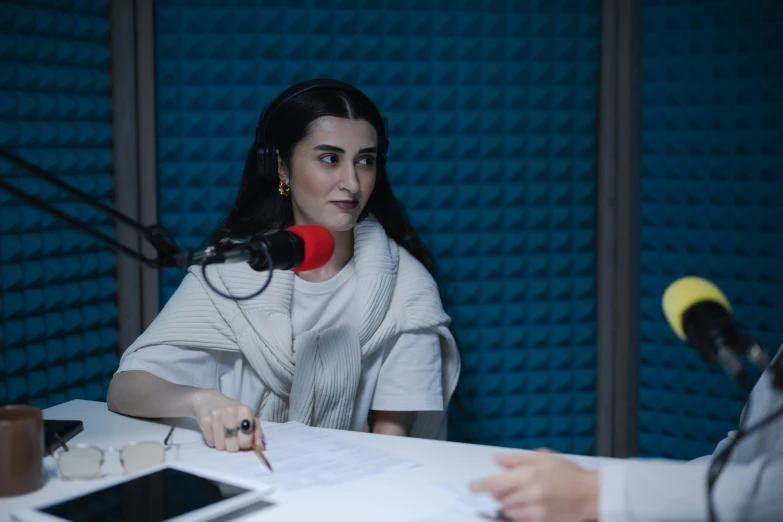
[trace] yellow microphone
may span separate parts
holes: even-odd
[[[750,336],[740,333],[735,324],[731,306],[727,298],[716,285],[702,278],[690,276],[681,278],[670,284],[664,293],[662,301],[663,312],[669,324],[680,339],[692,345],[706,362],[718,362],[730,376],[738,380],[746,389],[750,389],[750,382],[738,356],[744,354],[752,363],[763,369],[768,365],[768,357],[762,346]]]
[[[732,322],[732,310],[729,301],[717,286],[707,280],[697,277],[690,276],[678,279],[667,287],[663,295],[662,303],[664,314],[670,326],[681,340],[694,342],[685,330],[686,318],[690,327],[693,320],[706,319],[705,315],[716,319],[720,318],[724,322]]]

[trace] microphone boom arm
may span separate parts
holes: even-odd
[[[0,156],[6,159],[31,175],[53,185],[92,207],[141,233],[156,251],[157,256],[153,258],[146,256],[119,242],[115,239],[89,226],[82,221],[59,210],[43,200],[31,195],[8,182],[0,175],[0,188],[23,200],[32,206],[57,218],[84,232],[118,252],[125,254],[151,268],[177,267],[182,269],[187,268],[186,260],[188,256],[182,254],[170,231],[160,225],[145,226],[135,220],[111,207],[104,204],[92,196],[66,183],[52,174],[5,148],[0,145]]]

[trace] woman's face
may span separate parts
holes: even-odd
[[[377,134],[375,128],[366,121],[325,116],[315,120],[311,133],[296,145],[293,153],[290,173],[280,161],[278,170],[280,179],[290,183],[294,220],[296,225],[311,224],[320,225],[334,232],[342,232],[352,229],[369,200],[376,182]]]

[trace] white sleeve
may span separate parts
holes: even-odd
[[[623,520],[628,510],[626,504],[626,496],[624,492],[625,475],[624,470],[625,461],[617,459],[608,458],[599,460],[599,520],[602,522],[614,520]]]
[[[167,345],[154,345],[140,348],[124,357],[116,373],[133,370],[140,370],[148,372],[172,383],[207,389],[217,389],[220,370],[219,352],[202,349],[182,347]]]
[[[599,521],[604,522],[674,522],[705,521],[708,517],[706,493],[706,476],[711,461],[685,462],[663,460],[619,459],[606,459],[599,464]],[[779,485],[783,482],[783,455],[766,455],[758,458],[748,465],[730,464],[725,467],[712,494],[717,516],[723,522],[743,521],[778,522],[783,519],[783,496]]]
[[[429,331],[404,333],[390,340],[384,348],[383,359],[373,397],[371,409],[385,411],[442,411],[444,401],[442,392],[440,339],[437,333]]]

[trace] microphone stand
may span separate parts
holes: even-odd
[[[191,259],[192,250],[181,251],[169,230],[160,225],[145,226],[124,214],[102,203],[92,196],[66,183],[52,174],[5,148],[0,145],[0,156],[22,169],[29,174],[55,186],[86,204],[113,218],[119,222],[132,228],[143,235],[156,251],[156,257],[147,257],[97,230],[91,228],[85,223],[74,217],[63,212],[44,201],[21,190],[0,176],[0,188],[23,200],[32,206],[61,220],[97,239],[115,251],[127,255],[148,267],[155,268],[174,267],[186,270]]]

